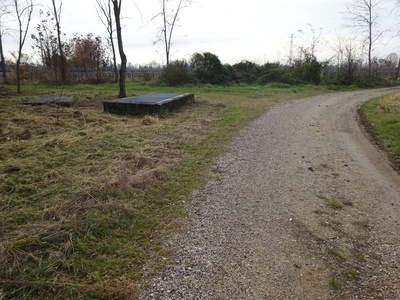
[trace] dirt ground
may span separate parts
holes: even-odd
[[[191,219],[185,232],[178,233],[166,243],[177,252],[173,262],[159,277],[153,280],[143,294],[142,299],[400,299],[400,177],[391,167],[386,157],[370,141],[368,135],[359,123],[357,109],[367,100],[394,91],[388,89],[328,94],[289,102],[277,106],[252,124],[232,145],[230,152],[217,161],[205,190],[194,192],[194,200],[187,206]]]

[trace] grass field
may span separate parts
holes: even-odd
[[[151,84],[127,83],[128,96],[150,92],[192,92],[197,96],[194,104],[160,116],[144,116],[134,117],[105,114],[102,110],[102,101],[114,99],[117,93],[116,85],[84,85],[61,87],[38,85],[23,85],[23,94],[17,95],[14,87],[0,86],[0,299],[136,299],[144,281],[159,272],[169,259],[172,250],[164,247],[163,242],[171,231],[182,230],[182,222],[185,218],[184,203],[190,201],[191,191],[202,187],[214,158],[224,152],[232,139],[245,126],[273,105],[282,101],[328,92],[326,88],[309,86],[282,88],[269,86],[197,87],[174,88],[156,87]],[[49,105],[27,106],[21,103],[37,96],[62,95],[74,96],[74,106],[70,108]]]
[[[400,172],[400,93],[396,91],[396,93],[378,98],[365,104],[361,110],[365,123],[374,136],[377,142],[385,151],[396,169]]]

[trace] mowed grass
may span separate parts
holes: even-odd
[[[365,121],[375,137],[377,141],[384,149],[397,170],[400,170],[400,91],[392,94],[375,99],[367,103],[362,107],[361,111]]]
[[[142,283],[159,272],[168,261],[172,251],[162,244],[172,231],[185,229],[182,225],[186,217],[184,206],[190,199],[192,190],[201,188],[206,180],[209,168],[215,158],[226,150],[228,145],[241,129],[278,102],[323,93],[327,89],[306,86],[281,89],[266,86],[200,87],[169,88],[128,82],[128,95],[159,91],[193,92],[196,96],[195,103],[162,116],[121,116],[102,113],[102,101],[114,99],[118,88],[113,84],[58,87],[39,85],[25,85],[21,95],[15,94],[15,87],[1,87],[0,94],[0,299],[134,299],[139,296]],[[28,106],[21,103],[38,95],[74,95],[74,106],[70,108],[49,105]]]

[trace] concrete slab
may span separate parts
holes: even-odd
[[[36,105],[53,104],[57,104],[57,105],[70,107],[72,105],[73,97],[71,96],[43,96],[23,103],[23,104],[30,105]]]
[[[149,94],[119,99],[112,101],[107,101],[103,102],[104,112],[126,115],[155,114],[162,114],[163,112],[177,108],[192,102],[194,102],[194,94],[184,93],[186,94],[178,93],[152,93]]]

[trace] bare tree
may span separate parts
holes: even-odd
[[[164,48],[167,66],[169,65],[170,59],[170,54],[172,42],[172,38],[174,30],[176,25],[179,20],[178,17],[182,9],[189,7],[192,4],[193,0],[159,0],[161,12],[152,18],[153,22],[155,19],[162,18],[162,26],[159,28],[157,41],[154,43],[162,43]]]
[[[393,10],[397,15],[398,18],[400,15],[400,0],[395,0],[394,5],[395,5],[395,9]],[[398,79],[400,76],[400,57],[398,61],[397,71],[394,79]],[[398,36],[396,37],[400,36],[400,30],[398,25],[397,28],[395,35]]]
[[[120,18],[121,12],[121,10],[122,0],[109,0],[112,2],[116,27],[118,46],[121,61],[119,81],[119,93],[118,98],[122,98],[126,97],[126,88],[125,84],[126,78],[126,72],[127,58],[124,52],[122,36],[121,17]]]
[[[353,83],[354,78],[357,66],[359,64],[360,60],[359,50],[355,41],[355,37],[344,37],[337,35],[337,41],[336,46],[334,49],[336,53],[335,58],[336,58],[337,74],[338,78],[341,84],[349,84]]]
[[[21,94],[21,69],[20,67],[22,55],[22,51],[26,38],[29,28],[32,14],[34,6],[33,5],[33,0],[26,0],[24,1],[14,0],[15,11],[18,23],[18,50],[16,62],[16,70],[17,88],[17,92]]]
[[[59,73],[60,65],[60,56],[58,48],[58,39],[54,31],[56,31],[56,26],[54,23],[54,18],[50,17],[52,16],[50,11],[45,12],[40,9],[39,13],[42,18],[41,23],[36,25],[35,28],[37,30],[37,34],[31,34],[31,38],[37,43],[35,47],[39,53],[42,64],[46,67],[51,71],[51,78],[57,82]]]
[[[57,35],[58,48],[60,56],[60,67],[62,84],[66,82],[66,60],[65,56],[61,39],[61,33],[60,24],[61,16],[62,4],[63,6],[62,0],[60,0],[58,7],[57,8],[56,1],[57,0],[52,0],[52,11],[56,25]]]
[[[10,13],[11,13],[7,4],[3,4],[0,8],[0,57],[1,63],[0,61],[0,66],[2,70],[3,82],[4,84],[8,84],[7,73],[7,69],[5,61],[3,43],[3,38],[6,32],[7,32],[7,28],[5,27],[4,26],[4,18],[10,15]]]
[[[301,52],[307,51],[308,52],[314,57],[316,56],[317,48],[325,43],[325,42],[322,37],[322,28],[316,29],[314,25],[310,24],[307,24],[308,27],[310,31],[311,35],[305,35],[306,33],[302,30],[298,30],[299,36],[303,43],[302,45],[298,46],[298,50]]]
[[[354,28],[360,33],[365,35],[365,39],[367,44],[368,66],[368,74],[371,75],[372,73],[372,54],[374,46],[379,40],[382,36],[383,32],[379,30],[378,26],[380,22],[380,9],[384,1],[385,0],[353,0],[346,4],[345,18],[347,21],[347,26]]]
[[[113,67],[115,82],[118,82],[118,71],[116,59],[116,53],[114,41],[114,32],[115,32],[113,16],[113,11],[111,5],[111,1],[109,0],[96,0],[97,7],[97,13],[101,21],[106,28],[106,29],[108,33],[108,39],[111,46],[113,63]]]

